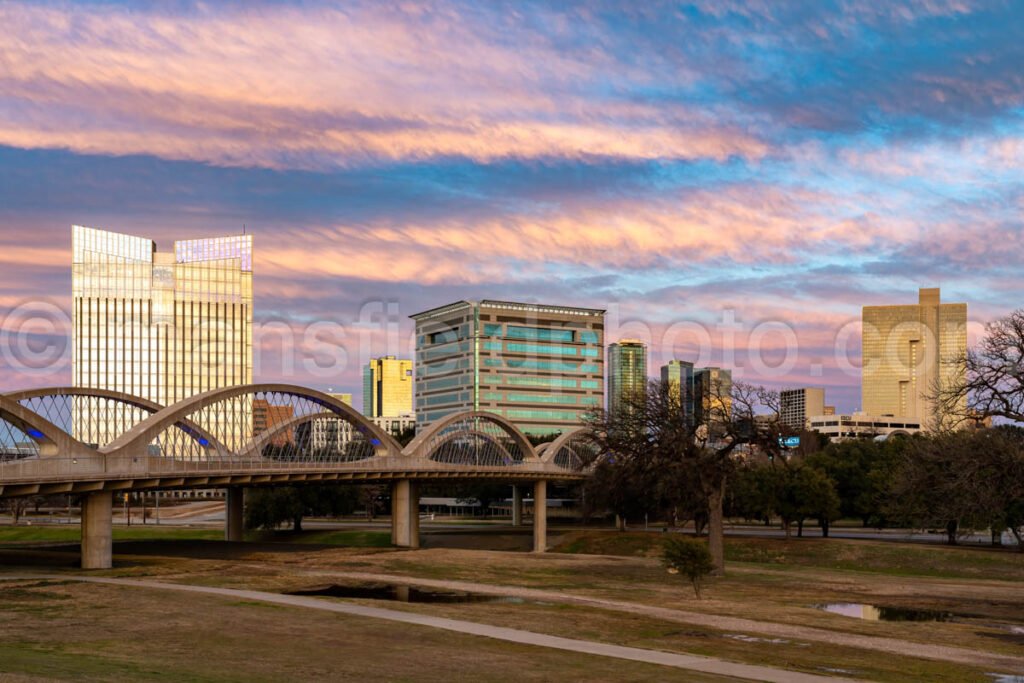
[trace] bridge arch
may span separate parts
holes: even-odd
[[[37,445],[40,457],[55,457],[61,455],[71,455],[87,448],[48,420],[5,396],[0,396],[0,419],[10,424],[23,433]]]
[[[302,443],[296,430],[303,425],[315,423],[320,420],[345,421],[335,413],[328,411],[294,416],[273,426],[257,435],[238,452],[239,458],[263,458],[267,446],[276,445],[275,442],[284,437],[289,441],[295,440],[301,442],[293,445],[298,452],[307,451],[310,458],[320,461],[349,462],[371,458],[380,455],[379,451],[373,447],[371,442],[350,440],[344,446],[342,451],[326,456],[322,453],[317,453],[313,437],[311,433],[307,443]],[[325,443],[322,449],[329,450],[330,446]],[[288,445],[281,447],[287,452]]]
[[[574,471],[581,471],[591,466],[598,456],[594,430],[589,427],[584,426],[565,432],[554,441],[547,444],[540,454],[542,461],[551,463],[563,469]]]
[[[516,425],[503,416],[487,411],[464,411],[446,416],[415,437],[403,450],[404,455],[417,458],[432,459],[439,453],[439,449],[463,437],[467,439],[477,439],[496,447],[503,457],[515,463],[517,451],[521,462],[540,462],[533,447]],[[513,449],[509,450],[508,445],[502,444],[496,434],[491,434],[481,427],[481,422],[491,425],[503,434]]]
[[[323,392],[294,385],[271,383],[244,385],[212,390],[201,393],[162,409],[123,434],[100,451],[104,453],[111,453],[144,449],[170,427],[198,412],[229,401],[264,394],[277,394],[311,402],[353,425],[354,429],[367,438],[377,455],[398,455],[402,450],[394,438],[349,405]]]
[[[157,413],[165,407],[160,404],[138,396],[118,391],[85,387],[47,387],[8,392],[2,396],[22,404],[45,419],[49,419],[47,415],[34,407],[30,402],[27,406],[23,403],[46,398],[58,399],[63,397],[74,398],[91,398],[107,400],[141,411],[150,415]],[[224,448],[212,434],[190,420],[183,419],[175,425],[197,442],[205,440],[207,447]],[[124,431],[131,428],[127,426]]]

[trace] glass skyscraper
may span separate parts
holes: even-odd
[[[674,359],[661,367],[661,381],[668,384],[670,392],[674,394],[684,412],[690,425],[694,425],[694,364],[690,362]]]
[[[604,394],[604,310],[485,300],[457,302],[410,316],[416,321],[416,377],[415,390],[417,426],[420,430],[455,411],[482,410],[505,416],[528,434],[540,435],[562,432],[580,425],[585,414],[602,405]]]
[[[696,425],[705,425],[715,433],[722,426],[731,421],[732,415],[732,370],[715,367],[707,367],[694,370],[694,412]]]
[[[208,390],[252,382],[252,237],[248,235],[176,241],[173,253],[159,253],[153,240],[73,225],[72,304],[72,373],[74,386],[119,391],[145,398],[165,406]],[[111,441],[120,430],[111,417],[74,415],[72,421],[76,436],[86,442],[101,444]],[[241,401],[232,410],[245,411],[244,420],[227,413],[219,417],[241,426],[235,428],[238,446],[252,430],[251,406]]]
[[[608,410],[613,413],[618,410],[624,396],[646,391],[647,379],[647,347],[642,341],[630,339],[624,339],[610,345],[608,351]]]

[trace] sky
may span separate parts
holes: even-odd
[[[859,325],[862,305],[916,303],[918,287],[942,286],[944,301],[967,301],[973,339],[985,322],[1022,306],[1024,190],[1024,13],[1014,0],[608,2],[192,2],[0,2],[0,338],[0,384],[5,388],[69,383],[70,225],[78,224],[149,237],[166,250],[178,239],[250,232],[255,239],[256,378],[360,393],[360,363],[373,354],[409,355],[413,313],[461,299],[488,298],[608,309],[608,340],[638,336],[650,343],[650,374],[671,357],[734,368],[738,378],[771,386],[826,386],[828,400],[845,412],[859,407]]]

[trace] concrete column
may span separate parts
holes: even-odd
[[[516,527],[522,526],[523,500],[522,489],[517,485],[513,485],[512,519],[512,525]]]
[[[225,540],[231,542],[240,542],[244,540],[244,488],[234,486],[227,488],[225,506]]]
[[[546,480],[538,480],[534,486],[534,546],[533,551],[539,553],[546,552],[547,548],[547,484]]]
[[[395,481],[392,487],[392,544],[400,547],[419,548],[419,499],[417,482],[406,479]]]
[[[415,549],[420,548],[420,519],[419,510],[420,506],[419,497],[419,485],[417,481],[409,481],[409,495],[410,499],[409,508],[410,543],[408,547]]]
[[[81,521],[81,565],[83,569],[108,569],[112,567],[112,494],[108,491],[89,494],[83,498]]]

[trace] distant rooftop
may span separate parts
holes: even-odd
[[[602,309],[595,309],[557,305],[537,304],[533,303],[492,300],[482,299],[484,300],[466,300],[458,301],[411,315],[410,318],[417,320],[427,319],[443,315],[461,308],[475,306],[511,310],[574,315],[603,315],[606,311]]]

